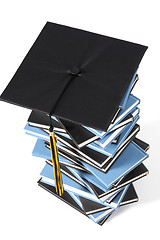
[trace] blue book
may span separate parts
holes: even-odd
[[[83,165],[97,178],[108,188],[110,187],[122,177],[129,173],[131,171],[143,161],[148,157],[148,154],[134,142],[130,142],[129,144],[124,150],[121,154],[109,169],[106,173],[103,172],[99,170],[84,162]]]
[[[26,134],[37,138],[45,141],[49,142],[49,137],[48,132],[45,131],[41,129],[36,127],[32,127],[27,123],[24,128]],[[57,135],[56,134],[58,141],[58,148],[59,150],[63,150],[64,152],[64,150],[71,154],[72,156],[82,158],[80,159],[85,160],[84,157],[80,156],[81,153],[80,150],[76,149],[76,148],[71,146],[71,145],[67,143],[69,142],[64,141]],[[72,149],[77,151],[77,155],[76,152],[71,151],[71,149],[67,149],[63,147],[66,146],[64,147],[68,146],[72,148]],[[69,138],[68,134],[63,134],[60,136],[65,136],[66,139],[70,139]]]
[[[28,135],[36,137],[40,139],[49,141],[49,136],[47,132],[43,131],[42,130],[42,129],[35,127],[31,126],[27,123],[24,128],[26,134],[28,134]]]
[[[76,182],[67,176],[65,174],[61,173],[62,177],[63,185],[65,191],[69,191],[79,195],[80,196],[88,198],[87,199],[95,200],[98,198],[90,188],[90,192],[87,187],[87,186],[85,187],[82,185]],[[47,184],[55,187],[55,185],[54,178],[53,167],[48,164],[47,163],[40,174],[42,176],[41,181]]]
[[[42,158],[52,160],[51,157],[50,149],[46,147],[45,142],[39,139],[38,139],[32,152],[32,154],[33,156]],[[83,170],[83,172],[86,168],[79,162],[72,158],[68,158],[68,159],[64,156],[62,154],[60,155],[59,156],[59,161],[60,163],[66,165],[64,166],[68,166],[79,169],[79,170]]]
[[[118,193],[122,190],[124,189],[124,187],[116,189],[115,187],[115,190],[110,192],[111,187],[107,188],[98,178],[95,178],[97,177],[91,174],[87,173],[86,173],[83,171],[75,169],[68,167],[67,167],[74,175],[77,179],[78,178],[81,182],[86,183],[86,179],[88,184],[89,182],[89,184],[99,199],[103,202],[105,202],[110,199],[114,195]],[[97,194],[96,193],[94,190],[94,189],[93,185],[97,187],[103,192],[103,195],[105,192],[105,196],[102,197],[102,198]],[[91,183],[92,185],[90,185]]]
[[[50,121],[49,119],[49,115],[42,112],[33,110],[30,115],[28,119],[28,122],[30,126],[42,128],[48,130],[49,128]],[[51,117],[51,121],[54,128],[54,131],[57,132],[65,132],[64,128],[63,127],[56,117],[52,116]]]
[[[110,124],[110,125],[106,132],[104,131],[102,131],[88,127],[84,126],[85,127],[90,131],[101,138],[103,137],[111,131],[113,127],[125,118],[140,102],[140,99],[139,99],[133,95],[131,94],[130,94],[127,101],[126,105],[124,109],[121,109],[120,113],[118,115],[113,124]]]
[[[96,223],[98,223],[103,220],[103,219],[107,217],[115,211],[114,209],[110,209],[106,210],[96,213],[88,215],[89,218]]]
[[[40,128],[28,125],[30,124],[28,123],[27,123],[24,128],[25,132],[26,131],[25,133],[31,136],[32,136],[36,137],[40,139],[49,141],[49,131],[45,129]],[[67,133],[58,132],[59,135],[62,136],[63,136],[68,139],[71,139]],[[56,134],[57,136],[57,133]]]
[[[31,136],[36,137],[43,140],[49,141],[49,131],[48,131],[44,129],[39,128],[32,126],[31,126],[27,123],[24,128],[26,134]],[[55,133],[57,137],[58,140],[59,136],[63,136],[67,139],[71,140],[71,139],[67,133],[58,132],[58,133],[59,134]],[[68,142],[64,142],[65,144]],[[60,143],[61,145],[61,142]]]

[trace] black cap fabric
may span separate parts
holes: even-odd
[[[101,130],[106,130],[118,108],[122,98],[129,85],[134,74],[147,48],[148,47],[137,44],[85,31],[52,23],[47,22],[37,39],[28,53],[12,79],[1,96],[2,100],[24,107],[40,111],[70,120]]]

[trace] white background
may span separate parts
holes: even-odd
[[[67,1],[34,0],[30,1],[6,0],[0,2],[0,94],[10,80],[39,33],[47,21],[50,21],[83,29],[149,46],[147,51],[140,66],[139,73],[140,79],[135,88],[133,93],[141,99],[141,118],[139,122],[141,126],[139,137],[143,140],[150,143],[151,147],[150,152],[150,158],[146,160],[146,165],[150,171],[150,175],[136,183],[135,186],[140,199],[139,203],[134,204],[120,209],[101,227],[95,224],[84,216],[39,187],[36,182],[39,178],[39,174],[44,165],[44,160],[32,157],[32,151],[35,143],[35,139],[24,134],[23,128],[31,111],[19,107],[2,102],[0,102],[0,218],[0,239],[54,239],[59,237],[59,239],[81,239],[140,239],[153,238],[158,239],[160,234],[159,226],[160,208],[160,159],[159,155],[160,147],[159,141],[160,137],[160,21],[160,4],[158,0],[111,1],[91,1],[87,0],[76,1],[66,0]]]

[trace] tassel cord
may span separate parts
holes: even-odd
[[[52,124],[51,115],[50,116],[50,120],[49,137],[50,147],[52,160],[54,176],[55,184],[55,186],[57,194],[61,196],[63,192],[63,187],[62,178],[61,174],[59,161],[58,157],[58,153],[57,138],[56,138]]]

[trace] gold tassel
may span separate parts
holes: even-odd
[[[61,174],[59,161],[58,156],[58,155],[57,138],[56,138],[52,125],[49,130],[49,138],[51,154],[53,167],[54,176],[55,184],[56,191],[59,196],[61,196],[63,193],[63,187],[62,178]]]

